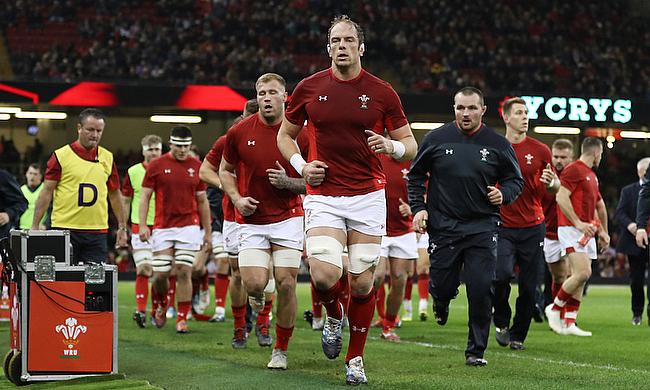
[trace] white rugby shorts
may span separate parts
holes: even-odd
[[[382,237],[380,253],[381,258],[382,257],[404,259],[414,260],[418,258],[416,232],[411,232],[406,234],[392,237],[386,236]]]

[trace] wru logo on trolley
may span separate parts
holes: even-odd
[[[63,341],[67,348],[63,350],[63,354],[60,358],[68,358],[79,359],[78,350],[75,348],[79,341],[77,338],[81,334],[87,332],[87,327],[79,324],[76,318],[70,317],[65,320],[65,324],[57,325],[55,329],[57,333],[61,333],[64,337]]]

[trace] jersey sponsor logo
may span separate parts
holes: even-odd
[[[448,155],[453,155],[454,151],[453,149],[445,149],[445,154]]]
[[[254,140],[248,140],[247,143],[248,146],[255,146],[255,142],[257,141]]]
[[[363,95],[359,96],[359,100],[361,101],[361,105],[360,108],[363,109],[368,109],[367,103],[369,102],[370,98],[365,94],[361,94]]]
[[[96,186],[90,183],[80,183],[78,191],[78,207],[88,207],[92,206],[96,203],[98,196],[98,191]],[[92,199],[86,201],[84,196],[85,192],[85,189],[89,189],[92,193]]]
[[[490,153],[485,147],[478,152],[481,154],[481,161],[487,161],[487,157]]]
[[[195,170],[192,168],[188,168],[187,171],[190,177],[194,177]]]
[[[532,161],[534,157],[534,156],[529,153],[528,154],[524,156],[526,160],[526,164],[528,165],[532,165]]]
[[[328,100],[328,96],[326,95],[319,95],[318,100],[321,101],[326,101]]]

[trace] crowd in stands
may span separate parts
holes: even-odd
[[[309,73],[327,66],[324,35],[334,14],[347,13],[366,29],[367,50],[364,60],[369,69],[389,79],[402,92],[446,93],[465,85],[474,85],[494,94],[526,92],[640,97],[650,99],[650,32],[647,16],[635,8],[635,0],[574,2],[555,0],[520,2],[509,0],[479,0],[471,2],[412,0],[376,0],[343,2],[328,0],[295,0],[260,2],[247,0],[163,0],[136,2],[119,0],[21,0],[4,4],[0,12],[0,22],[9,38],[10,55],[15,74],[21,78],[53,81],[106,80],[225,84],[249,89],[260,72],[274,71],[284,75],[292,85]],[[57,24],[67,24],[74,27],[74,37],[50,37],[52,44],[41,50],[27,50],[11,37]]]

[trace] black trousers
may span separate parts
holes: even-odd
[[[510,332],[511,341],[525,342],[529,329],[535,304],[535,292],[540,279],[541,267],[544,261],[543,244],[545,233],[545,223],[536,226],[527,228],[500,228],[499,233],[497,264],[494,282],[495,297],[494,302],[494,322],[496,327],[503,328],[510,327],[512,312],[509,303],[511,287],[510,283],[514,276],[514,266],[519,265],[518,284],[518,297],[516,301],[516,311]]]
[[[95,233],[71,231],[70,234],[70,239],[72,246],[72,256],[73,264],[86,263],[106,263],[108,260],[107,233]]]
[[[456,297],[460,283],[460,271],[463,266],[467,294],[469,321],[468,325],[469,329],[467,348],[465,352],[466,356],[482,357],[487,346],[491,318],[492,298],[493,294],[492,283],[496,264],[497,242],[497,231],[492,231],[464,236],[450,236],[433,232],[430,235],[430,276],[429,291],[437,305],[448,305],[450,300]]]
[[[641,316],[644,310],[645,302],[644,285],[647,284],[648,312],[650,317],[650,278],[646,279],[646,271],[648,268],[648,253],[646,249],[643,254],[638,256],[628,255],[630,275],[631,299],[631,308],[634,316]]]

